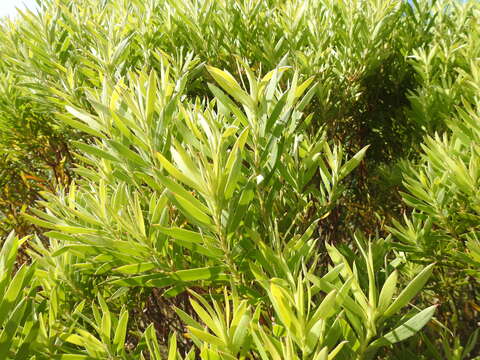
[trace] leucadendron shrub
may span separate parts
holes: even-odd
[[[17,254],[20,246],[26,239],[20,240],[12,232],[4,240],[0,252],[0,356],[4,359],[28,358],[34,353],[33,349],[35,345],[39,330],[39,323],[36,303],[34,299],[35,295],[34,279],[35,265],[24,264],[15,270],[15,263]]]
[[[436,262],[438,271],[434,277],[432,291],[428,293],[428,298],[434,298],[441,304],[438,317],[448,328],[439,340],[444,347],[437,352],[435,342],[430,340],[430,356],[438,359],[457,354],[464,360],[478,352],[477,336],[479,308],[479,242],[480,218],[479,197],[480,159],[479,155],[480,133],[478,92],[480,88],[479,46],[469,38],[452,33],[457,42],[447,41],[440,46],[433,47],[426,53],[414,60],[424,69],[419,73],[425,78],[424,93],[429,87],[436,88],[425,100],[424,114],[431,113],[426,109],[432,105],[436,110],[435,117],[430,120],[424,116],[424,126],[445,130],[440,132],[431,133],[425,138],[418,160],[404,166],[404,192],[402,196],[405,202],[413,211],[404,217],[404,222],[394,221],[390,232],[399,240],[397,247],[402,250],[410,261],[417,263]],[[478,21],[480,13],[474,4],[456,8],[456,15],[462,20],[455,23],[469,28],[473,37],[478,37],[480,28]],[[421,119],[422,110],[414,106],[415,118]],[[444,52],[443,56],[434,56],[438,52]],[[447,56],[448,62],[442,61]]]
[[[165,0],[157,1],[41,0],[37,12],[26,11],[11,21],[3,21],[0,36],[0,49],[5,66],[1,72],[16,80],[11,83],[20,94],[21,101],[9,101],[3,108],[14,113],[15,121],[11,121],[11,113],[0,119],[8,129],[15,124],[26,127],[34,121],[41,131],[29,133],[22,147],[14,154],[26,161],[33,158],[33,164],[24,173],[46,180],[46,184],[28,177],[24,186],[21,172],[12,170],[18,163],[4,165],[7,175],[28,198],[36,200],[42,185],[54,189],[57,184],[56,171],[60,168],[67,174],[71,168],[69,139],[88,138],[84,132],[65,127],[55,114],[65,114],[65,106],[71,104],[95,112],[87,99],[86,89],[100,89],[105,78],[114,82],[122,76],[128,84],[127,72],[153,69],[160,71],[160,56],[172,58],[172,64],[181,64],[188,53],[192,53],[202,61],[227,70],[240,80],[246,80],[243,70],[237,66],[236,57],[247,59],[256,75],[275,67],[285,59],[306,77],[313,76],[318,83],[306,112],[315,114],[306,131],[312,136],[323,126],[329,137],[341,142],[346,154],[352,156],[370,143],[370,155],[359,170],[345,182],[349,192],[349,200],[344,200],[336,210],[337,215],[329,218],[330,233],[348,241],[350,230],[358,228],[375,235],[375,228],[400,207],[396,191],[391,191],[392,165],[405,156],[409,156],[422,135],[420,123],[408,116],[408,91],[422,92],[423,80],[408,60],[408,56],[431,41],[435,20],[451,2],[442,1],[435,5],[429,2],[418,4],[397,0],[373,1],[241,1],[191,0],[185,1]],[[212,93],[204,84],[212,78],[203,68],[190,79],[185,89],[186,95],[212,98]],[[14,215],[22,209],[11,192],[4,193]],[[56,154],[55,162],[47,155],[39,157],[37,149]],[[5,225],[6,231],[12,226],[22,233],[20,226],[12,223],[13,215]],[[281,86],[292,80],[293,72],[284,74]],[[444,22],[451,20],[447,16],[438,26],[442,38]],[[10,92],[1,90],[5,98],[11,99]],[[27,113],[23,108],[25,101],[29,104]]]
[[[31,224],[21,217],[21,213],[39,199],[38,192],[42,190],[54,192],[59,185],[63,186],[69,183],[71,177],[70,168],[72,159],[69,152],[69,139],[75,137],[73,132],[59,126],[53,121],[53,117],[47,106],[38,103],[27,88],[21,85],[26,80],[7,71],[8,67],[3,58],[0,62],[0,232],[4,238],[13,229],[21,236],[31,234],[34,230]]]
[[[6,236],[14,227],[21,239],[4,236],[10,286],[0,304],[0,349],[7,359],[260,359],[465,359],[476,354],[478,306],[478,148],[478,3],[449,0],[426,1],[372,0],[333,1],[95,0],[40,0],[37,13],[27,11],[10,21],[2,20],[0,32],[0,228]],[[13,246],[28,252],[12,270]],[[397,192],[405,178],[405,195]],[[404,223],[390,221],[405,214]]]
[[[409,61],[415,70],[416,88],[409,91],[408,98],[411,105],[408,116],[428,132],[447,130],[447,121],[457,106],[463,107],[462,101],[466,100],[471,103],[478,94],[478,81],[474,80],[478,77],[475,68],[479,65],[475,64],[480,54],[480,46],[476,40],[480,32],[479,20],[480,10],[477,1],[466,2],[453,1],[446,8],[440,1],[435,7],[436,16],[432,20],[432,26],[435,31],[431,31],[431,40],[423,46],[416,48],[409,56]]]
[[[67,294],[82,294],[93,303],[92,308],[69,328],[70,333],[56,335],[62,345],[59,352],[97,357],[129,358],[146,343],[150,355],[157,352],[151,338],[153,329],[140,321],[126,325],[127,310],[118,306],[135,307],[125,299],[159,293],[162,298],[179,298],[188,294],[189,303],[176,303],[175,312],[165,315],[163,325],[173,331],[180,318],[181,328],[187,326],[188,338],[180,343],[184,352],[190,341],[198,348],[202,359],[230,359],[243,358],[282,359],[372,358],[379,350],[406,339],[418,332],[432,317],[436,306],[404,314],[403,310],[428,280],[433,265],[424,268],[401,292],[397,291],[398,262],[383,269],[384,274],[379,279],[377,273],[388,258],[385,251],[374,254],[384,260],[373,262],[375,244],[359,239],[360,261],[367,269],[368,283],[358,275],[356,261],[350,262],[332,245],[326,245],[333,267],[328,270],[319,262],[317,236],[323,219],[328,216],[343,192],[342,182],[362,161],[368,147],[346,159],[342,146],[329,142],[323,131],[310,136],[305,130],[313,118],[303,112],[317,89],[313,78],[304,79],[289,66],[281,66],[259,77],[240,59],[248,85],[241,85],[230,73],[211,66],[205,67],[214,81],[208,85],[215,98],[208,100],[185,98],[185,85],[199,64],[191,57],[182,65],[183,73],[175,79],[167,59],[163,57],[161,71],[131,73],[114,83],[105,78],[101,90],[86,90],[89,108],[67,105],[68,114],[61,117],[62,121],[91,135],[91,141],[74,143],[80,164],[74,171],[81,176],[65,192],[57,194],[41,193],[47,199],[38,203],[42,210],[32,210],[37,217],[25,215],[34,224],[52,230],[43,234],[51,240],[47,247],[38,242],[33,246],[43,279],[54,292],[62,291],[65,305],[75,319],[84,308]],[[128,331],[137,350],[126,352],[117,339],[124,339]],[[285,89],[279,84],[286,72],[294,72]],[[120,314],[114,320],[105,299],[109,299]],[[174,359],[176,342],[172,340],[170,350]],[[118,324],[115,335],[110,335],[112,324]],[[138,335],[146,330],[147,339]],[[158,339],[166,345],[168,337]]]
[[[480,160],[478,150],[480,135],[478,104],[463,104],[467,109],[457,108],[457,114],[447,122],[452,133],[434,135],[426,139],[421,160],[409,168],[405,180],[406,191],[403,195],[405,202],[414,209],[410,216],[405,216],[403,223],[394,222],[395,227],[390,230],[399,241],[398,247],[407,254],[409,260],[419,263],[435,261],[439,270],[435,278],[435,286],[430,296],[437,298],[442,307],[443,320],[453,332],[461,336],[462,343],[466,344],[471,334],[478,326],[478,286],[480,278],[479,255],[479,221],[478,195]],[[474,342],[464,358],[476,347]]]

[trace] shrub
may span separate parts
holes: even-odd
[[[342,359],[467,358],[477,351],[478,284],[480,256],[478,233],[478,63],[478,4],[449,1],[212,1],[41,0],[37,14],[28,11],[2,24],[0,74],[1,227],[6,236],[13,227],[23,240],[9,234],[0,255],[6,291],[0,303],[0,350],[6,358],[67,359]],[[20,243],[23,257],[16,256]]]

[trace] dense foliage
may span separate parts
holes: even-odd
[[[0,359],[272,359],[474,359],[479,355],[480,291],[480,4],[474,1],[328,0],[39,0],[38,10],[2,20],[0,32],[0,226],[4,240],[0,255]]]

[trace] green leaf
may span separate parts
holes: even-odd
[[[174,238],[176,243],[181,246],[191,250],[213,258],[218,258],[223,256],[223,251],[218,248],[210,246],[216,243],[216,241],[213,237],[205,235],[192,231],[179,228],[169,228],[153,225],[162,233]]]
[[[135,276],[126,278],[127,277],[123,277],[119,279],[114,279],[109,282],[110,283],[118,286],[135,287],[139,286],[144,287],[153,287],[155,286],[160,287],[164,287],[169,286],[175,283],[175,280],[171,278],[167,275],[163,273],[155,273],[157,274],[152,274]]]
[[[223,281],[228,280],[228,276],[225,273],[225,266],[215,266],[213,267],[207,267],[175,271],[177,272],[172,273],[172,276],[174,279],[186,282],[193,281],[205,280],[214,281]]]
[[[223,331],[222,325],[214,315],[215,314],[210,314],[201,306],[194,299],[190,299],[190,302],[193,308],[201,321],[213,332],[220,338],[223,334],[222,329]]]
[[[348,342],[349,341],[342,341],[330,352],[328,356],[328,360],[333,360],[336,356]]]
[[[232,343],[239,349],[245,342],[249,334],[249,327],[251,320],[250,316],[246,308],[246,303],[245,306],[236,311],[243,311],[240,315],[235,313],[235,318],[240,316],[240,320],[239,320],[232,337]]]
[[[386,310],[393,300],[393,298],[396,288],[398,277],[398,271],[394,270],[389,276],[386,280],[381,290],[379,298],[378,309],[380,315]]]
[[[321,351],[316,354],[313,359],[314,360],[328,360],[328,349],[327,347],[323,347]]]
[[[166,171],[173,177],[177,180],[190,187],[200,192],[201,193],[205,193],[205,188],[200,184],[180,171],[169,161],[160,153],[156,153],[157,158]]]
[[[155,227],[162,233],[177,239],[198,244],[202,244],[206,242],[212,243],[216,240],[210,236],[209,236],[192,231],[176,227],[168,228],[160,226]]]
[[[0,294],[4,294],[5,289],[11,276],[12,269],[15,262],[19,246],[19,242],[13,231],[9,235],[5,240],[2,246],[0,253]]]
[[[117,347],[116,348],[117,353],[119,353],[124,349],[127,330],[128,320],[129,317],[127,309],[123,309],[121,313],[120,318],[116,327],[113,341],[113,345]]]
[[[60,355],[55,355],[53,358],[53,359],[58,360],[95,360],[95,358],[87,355],[71,354],[62,354]]]
[[[430,320],[433,316],[437,305],[434,305],[430,307],[423,310],[408,320],[406,322],[382,337],[374,341],[369,347],[373,347],[385,346],[399,342],[404,340],[412,336],[422,329]]]
[[[19,299],[25,286],[24,282],[28,274],[31,270],[27,265],[23,264],[9,284],[9,285],[4,294],[1,294],[0,307],[0,327],[9,314],[10,310],[14,305],[15,306]]]
[[[6,323],[2,326],[2,330],[0,333],[0,359],[7,359],[10,347],[12,344],[12,340],[16,333],[21,327],[21,320],[24,314],[27,304],[26,300],[22,299],[16,306],[12,311]]]
[[[248,126],[248,121],[245,115],[234,103],[230,98],[217,87],[215,85],[209,84],[208,85],[208,86],[211,91],[214,95],[218,102],[226,108],[235,115],[244,126]]]
[[[209,216],[201,209],[192,204],[191,194],[187,199],[182,196],[178,194],[169,192],[167,195],[172,202],[184,213],[184,215],[193,219],[197,222],[201,224],[206,225],[213,229],[213,222],[210,216]]]
[[[177,356],[177,340],[176,333],[172,333],[174,334],[170,336],[168,350],[168,356],[167,360],[176,360]]]
[[[103,313],[101,321],[101,325],[99,329],[99,333],[102,340],[105,344],[110,344],[112,323],[111,314],[107,305],[104,299],[99,294],[98,299]]]
[[[341,168],[339,174],[339,180],[341,180],[345,177],[358,166],[364,157],[366,152],[369,147],[369,145],[368,145],[363,148],[344,164]]]
[[[145,341],[146,341],[150,356],[153,360],[162,360],[163,358],[162,354],[161,354],[155,330],[153,323],[149,325],[145,331],[144,336]]]
[[[70,106],[66,106],[66,110],[75,117],[81,120],[85,123],[91,128],[98,132],[102,131],[103,130],[103,126],[97,121],[91,115],[84,112],[82,110],[76,109]]]
[[[130,264],[118,267],[112,270],[124,274],[137,274],[141,273],[155,269],[158,265],[156,263],[150,262],[141,262],[143,263],[138,263]]]
[[[290,300],[286,290],[282,287],[278,285],[271,281],[270,286],[270,292],[273,304],[276,312],[280,319],[287,329],[295,335],[301,328],[300,324],[290,306],[291,300]]]
[[[193,184],[196,184],[196,189],[203,194],[208,194],[208,188],[199,170],[194,162],[183,148],[181,144],[174,139],[173,142],[175,146],[171,147],[170,151],[173,159],[178,168],[181,172],[183,174],[189,178]],[[200,120],[200,124],[205,123],[204,121]],[[207,132],[207,133],[211,130],[208,130]]]
[[[105,151],[100,149],[100,148],[83,143],[81,142],[75,141],[73,142],[72,142],[76,147],[86,153],[96,156],[96,157],[105,159],[110,161],[119,162],[119,159],[118,159],[112,155]]]
[[[187,329],[188,327],[189,332],[199,339],[205,342],[205,343],[223,348],[225,345],[223,341],[217,337],[205,331],[192,327],[188,326]]]
[[[141,167],[148,167],[151,165],[146,161],[141,157],[141,156],[124,145],[118,142],[113,140],[109,140],[108,142],[115,150],[121,157],[129,160]]]
[[[149,79],[147,96],[146,103],[146,109],[147,123],[151,124],[153,117],[153,115],[155,111],[155,105],[157,97],[156,90],[157,92],[157,79],[156,72],[152,69],[150,73]]]
[[[208,71],[219,85],[229,94],[239,102],[244,105],[253,110],[255,108],[255,104],[249,95],[241,88],[232,75],[227,72],[211,66],[206,66]]]
[[[384,314],[385,317],[389,317],[395,314],[402,308],[407,305],[414,296],[421,290],[428,280],[431,275],[433,270],[434,264],[431,264],[422,270],[405,288],[395,300],[387,309]]]
[[[327,294],[327,295],[323,300],[308,323],[307,326],[307,330],[311,329],[319,320],[324,320],[333,315],[336,311],[335,306],[337,292],[338,291],[334,290]]]

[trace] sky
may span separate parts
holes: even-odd
[[[34,9],[36,5],[36,4],[35,0],[0,0],[0,17],[8,16],[12,16],[15,15],[16,11],[16,7],[23,9],[26,7],[30,9]]]

